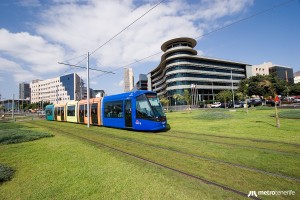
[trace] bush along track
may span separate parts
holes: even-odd
[[[11,180],[15,172],[16,171],[12,168],[2,164],[0,164],[0,184],[6,181],[7,181]]]

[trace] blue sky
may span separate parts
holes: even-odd
[[[106,75],[99,72],[91,72],[91,88],[96,89],[104,89],[108,95],[122,92],[123,67],[138,60],[160,51],[161,44],[167,40],[177,37],[187,37],[196,38],[211,31],[273,7],[287,1],[287,3],[269,11],[207,35],[198,39],[196,49],[199,55],[243,62],[254,65],[265,62],[292,67],[295,72],[300,70],[300,0],[289,1],[285,0],[166,0],[109,43],[91,55],[91,67],[104,70],[113,71],[117,74]],[[12,98],[12,95],[18,96],[18,82],[30,82],[34,79],[45,79],[57,77],[67,73],[77,72],[84,80],[86,75],[85,71],[57,64],[57,62],[67,62],[71,64],[76,64],[82,60],[87,52],[92,52],[109,39],[156,4],[155,0],[30,0],[0,0],[0,93],[3,99]],[[129,66],[133,68],[136,79],[140,73],[148,73],[158,65],[161,54]],[[85,60],[78,64],[85,67]]]

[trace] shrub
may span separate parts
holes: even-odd
[[[14,174],[15,170],[13,168],[6,166],[2,164],[0,164],[0,183],[11,180]]]

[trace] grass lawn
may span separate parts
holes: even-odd
[[[250,191],[278,190],[283,191],[292,190],[297,193],[293,196],[258,196],[264,199],[300,199],[300,119],[281,118],[281,129],[276,128],[272,110],[249,110],[248,114],[242,109],[231,111],[220,109],[197,111],[175,112],[166,114],[171,128],[167,132],[153,133],[137,132],[93,126],[87,129],[85,125],[37,120],[22,122],[0,124],[0,137],[3,130],[31,130],[31,134],[46,133],[55,136],[34,141],[15,144],[0,144],[0,164],[11,167],[15,170],[15,174],[11,181],[5,182],[0,185],[0,199],[247,199],[237,194],[203,182],[188,177],[121,153],[83,140],[81,138],[100,143],[188,173],[201,178],[248,194]],[[285,109],[283,114],[297,116],[299,111]]]

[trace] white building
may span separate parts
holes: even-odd
[[[296,72],[294,74],[294,83],[300,83],[300,71]]]
[[[270,68],[273,66],[272,62],[265,62],[259,65],[253,65],[251,66],[251,70],[246,72],[249,72],[247,73],[247,77],[249,77],[259,75],[269,75],[269,68]]]
[[[129,91],[133,90],[134,86],[134,77],[132,68],[125,68],[124,75],[124,92],[129,92]]]
[[[82,95],[81,96],[81,91],[80,86],[82,81],[79,76],[75,73],[71,73],[73,74],[70,74],[54,78],[45,80],[34,80],[30,83],[31,93],[31,103],[35,103],[43,101],[45,102],[56,103],[63,103],[72,100],[80,100]]]

